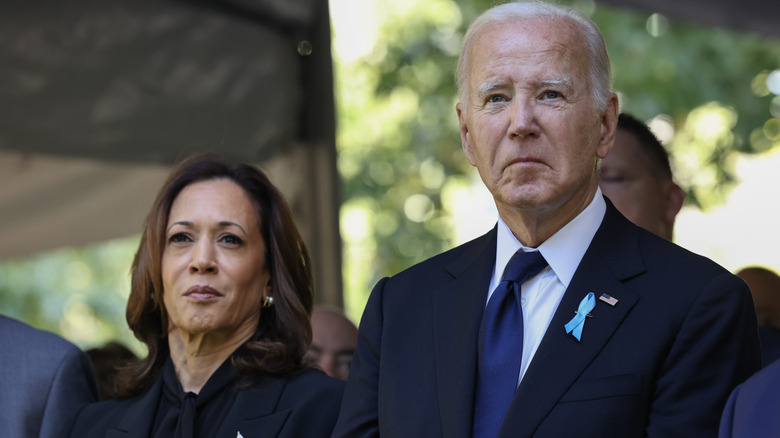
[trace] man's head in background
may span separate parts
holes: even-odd
[[[745,281],[750,289],[753,299],[756,311],[758,325],[761,327],[770,327],[776,330],[780,330],[780,276],[771,270],[760,266],[745,267],[736,274]]]
[[[352,359],[357,343],[357,328],[339,309],[323,307],[314,308],[311,319],[313,335],[312,342],[308,352],[308,357],[329,376],[343,380],[347,379]]]
[[[619,115],[614,145],[606,157],[602,159],[601,165],[600,186],[603,192],[614,204],[619,211],[635,224],[671,241],[675,218],[681,208],[686,194],[673,180],[668,155],[663,146],[645,124],[631,116],[624,113]]]

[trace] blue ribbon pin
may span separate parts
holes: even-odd
[[[596,304],[595,298],[593,292],[589,292],[586,296],[580,303],[575,316],[565,325],[566,333],[572,333],[575,338],[580,341],[586,317],[590,311],[594,309]]]

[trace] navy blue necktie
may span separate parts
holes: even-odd
[[[473,432],[474,438],[496,438],[506,412],[516,390],[521,366],[523,343],[523,320],[521,302],[521,284],[538,273],[548,265],[540,252],[525,252],[519,249],[510,260],[506,267],[501,281],[492,294],[483,316],[479,336],[479,350]]]

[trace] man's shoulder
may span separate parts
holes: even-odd
[[[752,376],[737,388],[732,395],[735,403],[735,414],[742,419],[752,419],[748,423],[755,423],[751,426],[759,427],[769,422],[770,417],[765,416],[770,412],[776,412],[780,407],[780,393],[776,390],[780,384],[780,361],[775,361]],[[772,424],[776,424],[774,419]]]
[[[689,277],[712,276],[724,274],[734,275],[713,260],[653,234],[640,228],[638,232],[640,245],[643,251],[643,256],[649,268],[669,272],[685,272]]]
[[[591,245],[597,245],[601,252],[616,265],[629,263],[638,256],[650,275],[670,275],[684,272],[688,278],[695,278],[703,276],[716,276],[728,272],[725,268],[708,258],[693,252],[635,225],[611,207],[608,211],[604,221]]]
[[[780,393],[777,392],[777,389],[780,385],[780,359],[770,364],[748,379],[743,385],[743,391],[764,391],[771,392],[775,396],[778,403],[780,403]]]
[[[36,352],[36,354],[45,355],[49,357],[56,356],[61,356],[72,351],[81,351],[75,345],[56,334],[43,330],[38,329],[20,321],[0,315],[0,345],[2,345],[3,351],[7,353],[11,351],[18,352]]]
[[[306,369],[301,372],[291,376],[288,378],[287,387],[293,390],[303,389],[303,391],[326,394],[331,393],[340,396],[343,391],[344,385],[343,381],[330,377],[321,371],[314,369]]]
[[[439,272],[458,271],[485,257],[495,257],[496,228],[494,228],[483,235],[415,264],[408,268],[394,275],[392,278],[397,280]]]

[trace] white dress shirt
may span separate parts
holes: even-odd
[[[591,242],[605,215],[606,205],[599,187],[592,201],[582,212],[537,248],[527,248],[520,243],[500,216],[498,218],[496,261],[491,282],[488,291],[488,301],[501,280],[505,267],[515,252],[521,249],[525,251],[539,250],[549,265],[539,273],[521,285],[521,300],[523,315],[523,354],[518,382],[518,386],[522,379],[580,262]],[[573,316],[576,309],[572,309]]]

